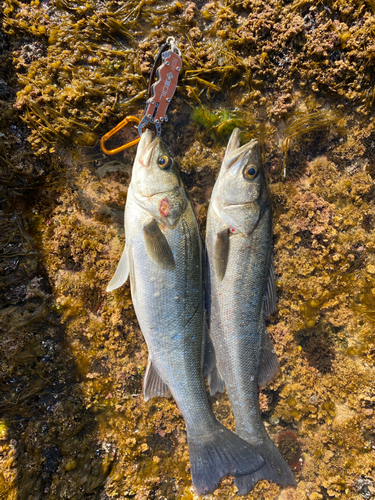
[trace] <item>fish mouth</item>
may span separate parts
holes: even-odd
[[[175,188],[173,188],[167,191],[164,190],[149,194],[145,194],[140,191],[142,190],[139,190],[139,194],[140,193],[142,197],[150,199],[151,198],[158,195],[167,195],[175,190]]]
[[[139,163],[143,166],[148,168],[150,165],[153,154],[157,146],[161,147],[163,143],[161,138],[159,137],[155,137],[150,144],[149,143],[143,155],[139,158]]]
[[[246,207],[250,207],[250,206],[254,205],[254,201],[250,201],[248,202],[236,204],[223,204],[223,207],[225,208],[229,208]]]

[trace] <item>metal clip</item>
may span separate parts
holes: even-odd
[[[164,121],[168,121],[166,114],[170,101],[171,101],[176,89],[179,75],[182,65],[181,53],[177,46],[173,37],[169,37],[166,44],[157,56],[153,70],[151,74],[151,79],[161,53],[162,63],[156,71],[157,81],[151,87],[151,95],[146,103],[145,115],[139,124],[138,129],[140,137],[146,125],[150,123],[154,125],[156,129],[156,135],[160,137],[161,131],[161,125]],[[168,44],[171,50],[162,51]]]
[[[128,116],[123,120],[110,131],[103,136],[100,141],[100,145],[101,149],[105,154],[109,155],[113,155],[122,151],[136,144],[140,141],[140,137],[132,141],[117,148],[111,150],[107,150],[104,145],[107,140],[114,135],[121,129],[130,122],[134,122],[140,124],[139,118],[132,116]]]

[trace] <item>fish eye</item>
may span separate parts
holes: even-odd
[[[246,180],[254,180],[257,176],[259,171],[256,165],[252,164],[250,164],[245,167],[243,171],[243,175]]]
[[[159,157],[158,161],[158,165],[160,168],[165,170],[169,168],[171,164],[171,160],[169,156],[165,155],[163,155]]]

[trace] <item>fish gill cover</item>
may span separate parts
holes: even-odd
[[[104,292],[121,254],[124,239],[122,215],[135,150],[130,150],[109,160],[101,154],[97,139],[128,114],[142,115],[150,70],[159,47],[172,34],[182,50],[183,71],[162,133],[194,202],[203,238],[208,202],[229,133],[236,125],[243,129],[243,141],[258,136],[269,181],[274,213],[274,248],[279,302],[268,327],[281,363],[281,374],[259,393],[262,415],[269,433],[287,459],[298,448],[297,490],[281,490],[276,485],[261,481],[247,499],[371,499],[375,490],[374,374],[375,352],[375,244],[374,189],[375,5],[372,0],[218,1],[29,1],[5,0],[0,13],[0,169],[1,181],[0,244],[1,301],[0,322],[1,363],[0,438],[0,497],[10,499],[193,498],[185,430],[181,415],[172,399],[143,400],[142,381],[148,356],[133,310],[128,285],[109,295]],[[226,395],[211,397],[212,408],[219,419],[232,430],[234,422]],[[236,491],[231,478],[225,478],[212,499],[231,499]],[[132,133],[127,128],[118,140],[127,140]]]

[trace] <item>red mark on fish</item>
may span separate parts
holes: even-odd
[[[160,203],[159,206],[159,211],[162,216],[166,217],[169,215],[170,211],[170,207],[169,202],[167,198],[163,198]]]

